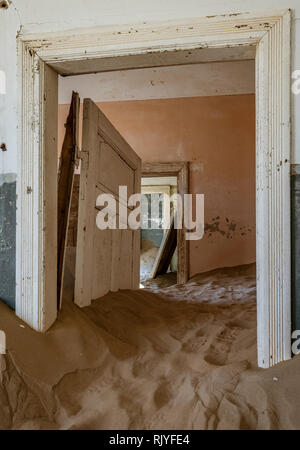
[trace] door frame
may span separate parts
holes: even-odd
[[[17,202],[16,314],[36,330],[45,332],[56,320],[56,267],[56,199],[53,193],[57,183],[55,159],[53,155],[57,155],[57,72],[61,66],[69,67],[69,74],[77,74],[85,66],[92,72],[101,69],[101,59],[105,58],[113,71],[116,62],[127,56],[133,61],[132,68],[137,67],[136,60],[157,53],[161,59],[164,53],[181,50],[230,48],[244,46],[256,46],[256,99],[257,103],[256,180],[257,199],[256,203],[257,231],[257,309],[258,365],[264,368],[291,358],[291,269],[290,220],[290,149],[291,145],[290,86],[290,41],[291,13],[289,9],[262,14],[229,14],[171,21],[111,26],[18,36],[18,51],[19,103],[17,127],[19,131],[18,153]]]
[[[146,186],[142,184],[141,189],[141,194],[159,194],[163,196],[167,195],[169,198],[171,195],[171,186],[169,185],[146,185]],[[167,229],[169,222],[169,208],[166,202],[164,200],[163,202],[162,219],[162,223],[163,235],[165,235],[167,231]],[[142,227],[142,222],[141,225]]]
[[[177,192],[182,196],[189,193],[189,166],[188,162],[173,162],[171,163],[166,162],[162,163],[142,163],[142,178],[149,177],[177,176]],[[189,242],[185,238],[185,229],[177,229],[177,244],[178,258],[177,279],[177,283],[180,284],[187,282],[189,279]]]

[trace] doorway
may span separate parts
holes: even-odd
[[[164,285],[172,285],[177,283],[177,265],[178,261],[177,238],[175,230],[174,231],[175,236],[174,243],[168,249],[168,251],[164,250],[166,240],[170,239],[168,232],[171,224],[172,217],[175,213],[174,208],[174,204],[169,201],[174,194],[177,195],[177,177],[161,177],[142,177],[141,196],[141,242],[140,265],[140,282],[142,287],[151,285],[151,281],[159,276],[164,280]],[[158,271],[158,264],[163,258],[165,261],[163,267]]]
[[[167,238],[166,234],[170,227],[170,218],[172,211],[171,206],[169,211],[163,208],[164,204],[163,201],[159,203],[159,198],[166,194],[178,194],[183,198],[185,194],[189,194],[189,166],[188,162],[179,162],[165,163],[142,163],[142,194],[147,192],[155,198],[161,208],[161,226],[159,230],[141,230],[141,283],[146,280],[156,278],[156,276],[168,272],[174,273],[169,276],[171,285],[174,282],[181,284],[186,283],[189,278],[189,244],[185,237],[186,230],[183,228],[176,230],[176,245],[174,253],[168,255],[170,262],[161,274],[157,270],[162,256],[159,250],[163,250],[164,237]],[[151,227],[151,217],[148,223]],[[155,191],[160,191],[155,196]],[[154,215],[155,213],[155,203],[154,206]],[[150,215],[151,213],[151,204],[150,206]],[[143,258],[148,261],[142,261]]]
[[[131,33],[132,27],[125,26],[120,30],[103,29],[74,32],[50,33],[45,36],[19,36],[22,57],[19,62],[22,73],[20,88],[21,105],[19,126],[20,132],[20,158],[18,180],[17,235],[17,275],[16,313],[36,330],[46,331],[56,319],[56,262],[52,252],[56,241],[55,200],[50,196],[55,187],[57,123],[57,74],[75,74],[99,71],[108,66],[132,68],[143,65],[170,65],[170,58],[175,57],[177,62],[182,58],[180,64],[186,63],[192,49],[197,49],[196,56],[199,60],[207,58],[210,50],[214,53],[233,53],[235,48],[240,52],[245,48],[254,50],[257,69],[256,91],[257,101],[257,237],[258,362],[261,367],[268,367],[291,357],[290,231],[290,62],[290,11],[262,17],[239,14],[234,16],[210,17],[189,20],[182,22],[134,25],[135,33]],[[152,63],[146,62],[147,54],[152,59]]]

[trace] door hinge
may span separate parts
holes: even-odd
[[[88,152],[84,151],[85,150],[80,150],[78,146],[76,146],[75,157],[75,164],[78,169],[80,161],[81,160],[87,163],[88,165],[88,156],[89,156]]]

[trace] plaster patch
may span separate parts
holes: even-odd
[[[244,236],[248,233],[252,233],[252,229],[250,227],[242,226],[238,228],[236,222],[232,221],[226,217],[224,221],[218,216],[212,219],[211,223],[205,223],[205,236],[208,238],[212,237],[214,233],[217,233],[228,239],[233,239],[233,235],[239,234],[240,236]],[[222,221],[223,225],[220,225]]]
[[[5,0],[1,0],[3,1],[0,1],[0,9],[8,9],[9,5],[10,2]]]
[[[291,175],[299,175],[300,173],[300,164],[291,164]]]

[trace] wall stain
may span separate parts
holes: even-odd
[[[250,12],[246,12],[242,13],[232,13],[224,14],[214,15],[206,16],[206,18],[210,18],[225,17],[236,17],[242,15],[250,14]]]
[[[231,220],[227,217],[223,220],[221,220],[220,215],[212,219],[211,223],[205,223],[205,237],[210,238],[216,233],[217,233],[228,239],[233,239],[233,236],[236,235],[244,236],[247,234],[252,232],[252,229],[248,226],[243,226],[238,228],[237,223]]]
[[[291,175],[299,175],[300,173],[300,164],[291,164]]]
[[[5,0],[1,0],[3,1],[0,1],[0,8],[3,9],[8,9],[9,5],[9,3],[12,3],[10,2]]]

